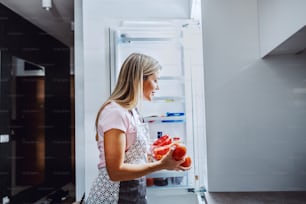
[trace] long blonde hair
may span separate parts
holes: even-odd
[[[98,112],[96,117],[95,126],[98,131],[98,123],[99,117],[104,107],[112,101],[117,103],[126,109],[130,110],[136,107],[138,103],[143,97],[143,80],[145,80],[151,75],[158,72],[161,68],[161,66],[157,60],[150,56],[144,54],[138,53],[132,53],[126,58],[121,67],[120,71],[115,88],[114,89],[110,96],[101,107]],[[97,134],[96,137],[97,140]]]

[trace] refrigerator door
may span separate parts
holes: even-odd
[[[148,200],[153,199],[151,203],[164,203],[156,200],[163,194],[167,195],[167,199],[174,199],[177,201],[177,196],[190,195],[181,197],[181,200],[187,199],[193,199],[198,202],[204,188],[204,179],[205,159],[204,155],[205,147],[204,120],[197,117],[204,118],[204,99],[203,64],[201,59],[194,67],[194,62],[201,58],[202,49],[196,50],[184,45],[191,40],[196,48],[201,42],[194,38],[194,33],[189,31],[184,30],[183,26],[177,24],[163,25],[154,25],[150,24],[150,26],[123,26],[110,29],[110,44],[112,88],[113,90],[121,65],[126,57],[133,52],[137,52],[149,55],[158,60],[163,67],[160,73],[159,84],[160,89],[155,95],[152,102],[142,102],[140,110],[144,117],[150,128],[150,142],[152,143],[159,137],[165,135],[169,135],[172,139],[176,138],[187,147],[187,155],[191,157],[192,163],[192,169],[184,172],[172,171],[161,171],[153,173],[147,176],[148,194]],[[152,159],[158,159],[154,153],[152,150]],[[195,61],[192,59],[196,56]]]

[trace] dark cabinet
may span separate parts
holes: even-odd
[[[0,134],[9,135],[10,139],[7,143],[0,143],[0,199],[5,196],[9,196],[11,203],[28,203],[73,180],[72,173],[71,129],[70,64],[70,49],[65,45],[16,14],[0,3],[0,50],[1,54],[0,85]],[[25,76],[19,77],[13,74],[14,58],[20,59],[43,66],[45,70],[44,76],[36,77]]]

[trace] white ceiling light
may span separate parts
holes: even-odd
[[[52,8],[52,0],[42,0],[42,8],[43,8],[48,11]]]

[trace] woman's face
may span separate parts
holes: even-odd
[[[158,77],[159,79],[158,73],[156,73],[149,76],[148,77],[148,78],[143,81],[143,96],[145,100],[151,101],[153,96],[154,96],[156,90],[159,90],[158,81]]]

